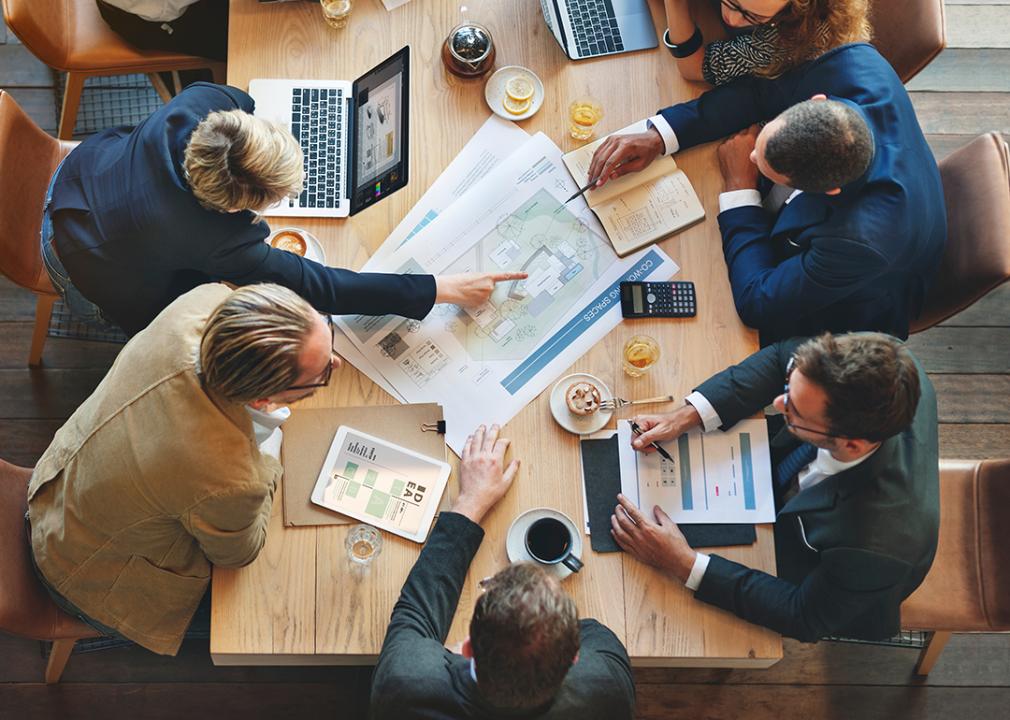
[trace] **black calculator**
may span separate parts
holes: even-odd
[[[620,290],[622,315],[626,318],[669,318],[692,317],[696,316],[696,296],[693,282],[685,281],[668,281],[666,282],[620,282]]]

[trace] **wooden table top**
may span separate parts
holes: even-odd
[[[322,241],[331,265],[360,268],[490,114],[483,97],[483,80],[461,80],[444,72],[439,51],[446,35],[461,19],[460,4],[443,0],[417,0],[388,13],[378,0],[358,0],[345,30],[328,28],[316,3],[261,4],[255,0],[231,0],[229,84],[245,89],[254,77],[354,79],[406,44],[411,44],[411,179],[407,187],[351,219],[300,219],[296,222]],[[421,546],[385,533],[383,553],[365,574],[353,572],[347,560],[343,542],[349,526],[284,528],[279,490],[266,544],[255,563],[238,570],[214,569],[211,652],[217,664],[353,664],[373,662],[380,649],[390,613]],[[569,369],[599,375],[619,397],[635,398],[671,393],[683,398],[695,384],[758,349],[756,334],[742,325],[733,306],[716,219],[721,181],[713,145],[677,155],[707,209],[707,220],[660,244],[682,268],[676,279],[693,280],[698,292],[698,316],[689,320],[640,321],[622,324]],[[586,549],[584,569],[564,582],[584,617],[595,617],[621,637],[637,665],[767,667],[782,658],[781,637],[694,599],[685,587],[622,553],[598,554]],[[589,93],[603,101],[605,116],[598,129],[608,133],[654,113],[656,109],[698,95],[705,86],[683,82],[662,45],[654,50],[578,62],[568,61],[545,25],[537,3],[518,0],[467,3],[469,19],[488,26],[497,45],[496,67],[519,63],[536,71],[547,90],[541,111],[520,125],[530,133],[543,131],[566,152],[578,146],[566,133],[567,106],[577,95]],[[509,495],[484,519],[485,539],[470,569],[448,644],[465,638],[479,580],[506,566],[505,534],[514,517],[529,508],[545,506],[561,510],[580,523],[583,515],[578,438],[561,429],[551,418],[546,391],[506,425],[502,435],[513,440],[511,454],[524,462]],[[338,371],[330,386],[301,404],[306,407],[335,407],[396,402],[351,366]],[[620,349],[629,336],[643,332],[660,340],[662,355],[658,365],[643,379],[629,379],[620,369]],[[775,570],[772,527],[759,525],[756,545],[719,550],[721,555],[770,572]],[[654,20],[665,18],[660,0],[650,0]]]

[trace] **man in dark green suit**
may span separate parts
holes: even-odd
[[[636,418],[645,433],[633,442],[637,450],[650,451],[649,442],[674,439],[693,427],[726,429],[773,403],[786,424],[772,441],[777,506],[776,539],[778,578],[713,554],[709,556],[690,549],[679,529],[659,507],[645,514],[621,496],[612,519],[612,531],[618,543],[638,559],[663,569],[695,591],[697,598],[730,611],[744,619],[807,642],[832,634],[873,640],[891,636],[900,629],[900,604],[923,581],[936,552],[939,518],[937,414],[935,392],[923,369],[901,342],[885,334],[863,333],[782,341],[721,372],[698,387],[675,413]]]

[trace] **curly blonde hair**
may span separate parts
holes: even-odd
[[[778,46],[780,50],[766,67],[755,70],[756,74],[766,77],[776,77],[796,65],[815,58],[833,48],[849,43],[870,41],[872,34],[869,18],[869,0],[789,0],[788,4],[773,21],[778,31]]]

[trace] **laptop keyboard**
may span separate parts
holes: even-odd
[[[575,36],[575,42],[581,57],[590,56],[625,50],[611,0],[566,0],[572,30]]]
[[[345,111],[345,102],[342,90],[330,88],[292,88],[291,133],[299,141],[304,156],[305,186],[298,200],[299,207],[310,208],[339,208],[343,179],[341,138]]]

